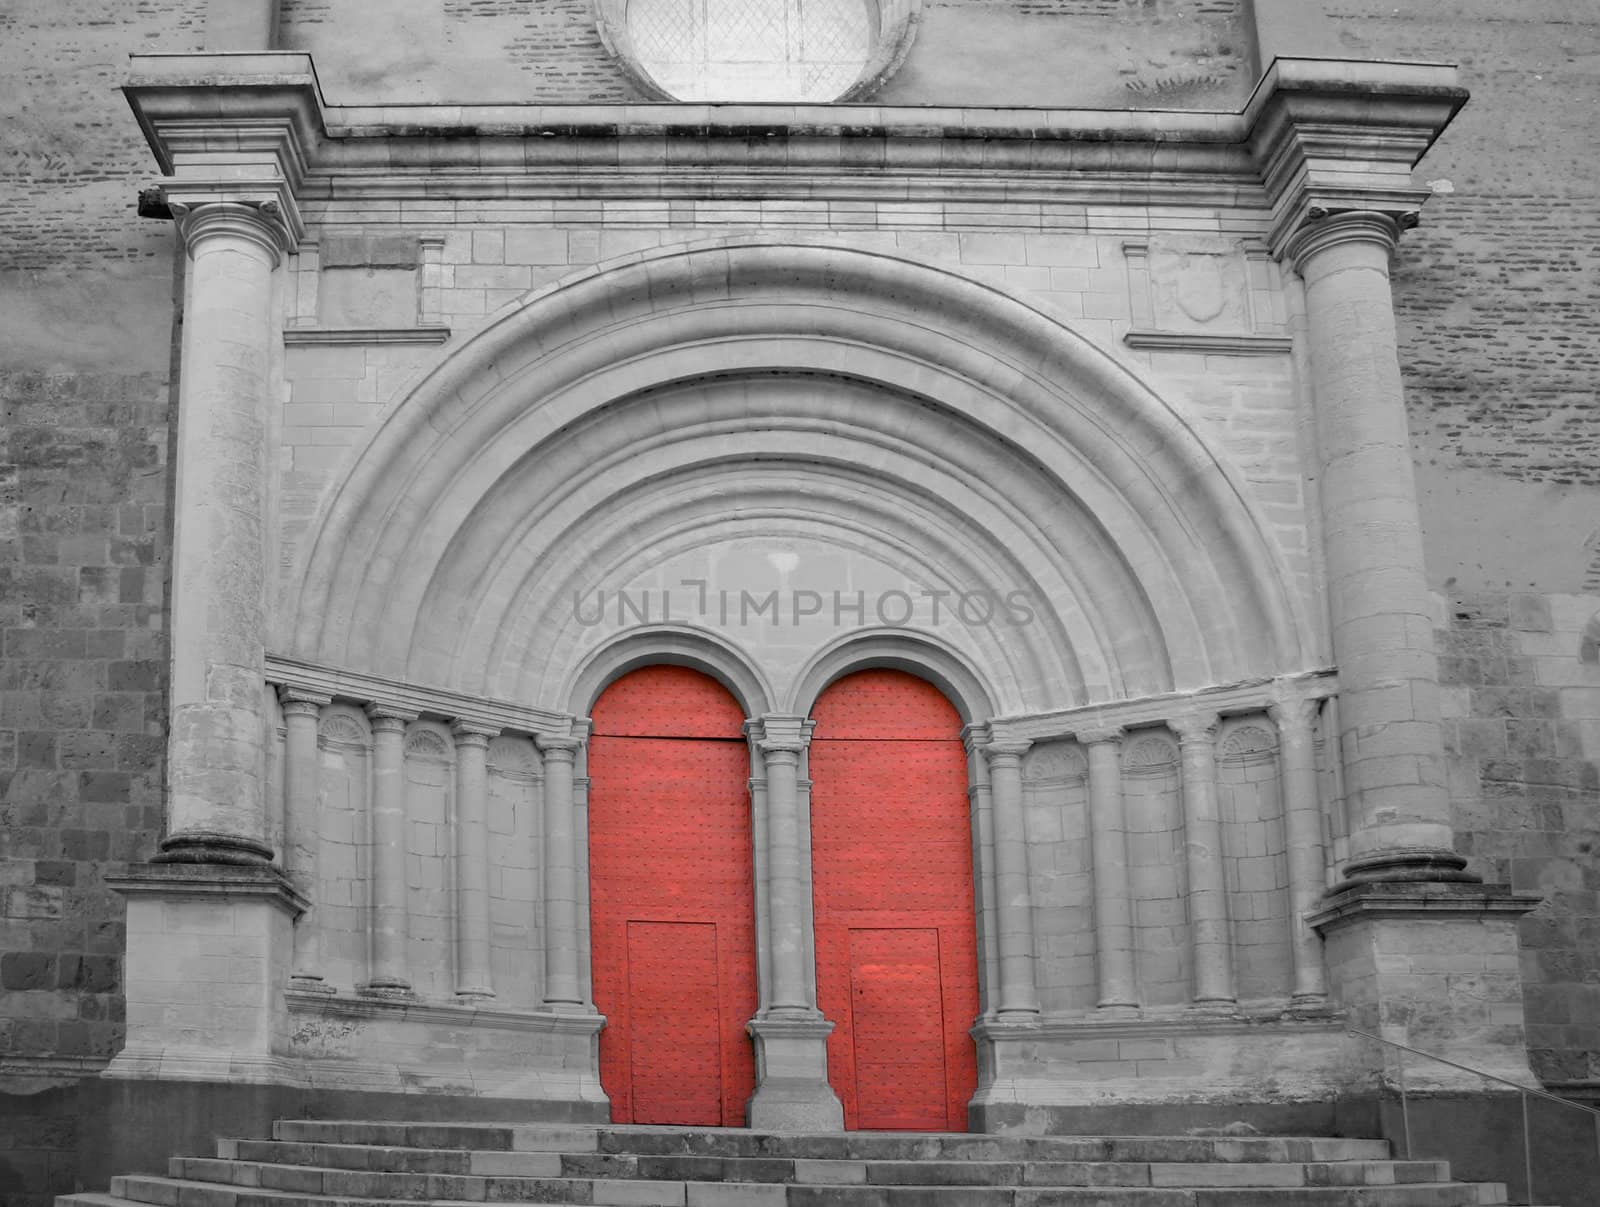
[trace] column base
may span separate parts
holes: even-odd
[[[762,1130],[812,1132],[834,1132],[844,1130],[843,1106],[827,1079],[827,1040],[835,1025],[819,1014],[812,1018],[752,1018],[747,1028],[755,1043],[758,1086],[748,1105],[747,1126]]]
[[[161,842],[159,852],[150,860],[154,864],[270,865],[273,854],[271,848],[250,838],[219,832],[190,830],[171,834]]]
[[[402,981],[369,981],[356,986],[355,991],[358,996],[403,1000],[411,1000],[418,997],[410,984]]]
[[[1330,890],[1330,896],[1362,884],[1377,883],[1480,883],[1482,878],[1466,870],[1467,859],[1449,850],[1433,848],[1402,848],[1351,859],[1343,870],[1343,879]]]

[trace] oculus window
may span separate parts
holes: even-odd
[[[657,99],[696,102],[751,102],[818,103],[855,99],[889,74],[905,54],[915,22],[917,0],[597,0],[597,17],[602,37],[647,92]]]

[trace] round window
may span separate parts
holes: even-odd
[[[899,61],[909,43],[918,0],[597,0],[597,15],[602,37],[649,93],[663,99],[697,102],[828,102],[852,97],[886,76]]]

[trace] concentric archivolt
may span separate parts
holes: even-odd
[[[908,622],[988,674],[997,713],[1067,706],[1302,669],[1300,629],[1277,557],[1231,476],[1192,429],[1126,371],[1083,340],[1012,298],[945,271],[839,247],[731,241],[639,257],[528,299],[446,357],[391,409],[328,500],[308,543],[298,607],[280,648],[314,661],[561,709],[587,658],[639,617],[588,626],[573,601],[593,589],[664,590],[706,565],[772,566],[774,588],[820,590],[830,572],[847,592],[858,579],[887,595],[897,582],[936,592],[1019,592],[1029,606],[1028,623]],[[732,644],[766,676],[762,697],[788,699],[817,649],[884,622],[872,614],[835,625],[722,626],[704,615],[668,619]]]

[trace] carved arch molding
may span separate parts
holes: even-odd
[[[961,665],[982,669],[997,714],[1029,712],[1286,674],[1309,666],[1307,630],[1279,555],[1229,467],[1186,421],[1122,364],[1018,299],[942,269],[839,246],[728,240],[626,258],[528,296],[422,372],[353,459],[304,541],[275,648],[310,662],[567,712],[599,649],[635,638],[636,653],[711,640],[749,670],[741,694],[793,707],[829,646],[870,630],[919,631]],[[777,614],[718,614],[715,583],[702,570],[754,564],[781,594]],[[944,623],[882,614],[889,591],[948,591]],[[955,614],[953,604],[972,592],[1026,600],[1027,622]],[[630,605],[594,624],[580,605],[608,589]],[[679,589],[678,614],[640,611],[651,590]],[[796,566],[831,568],[801,585]]]

